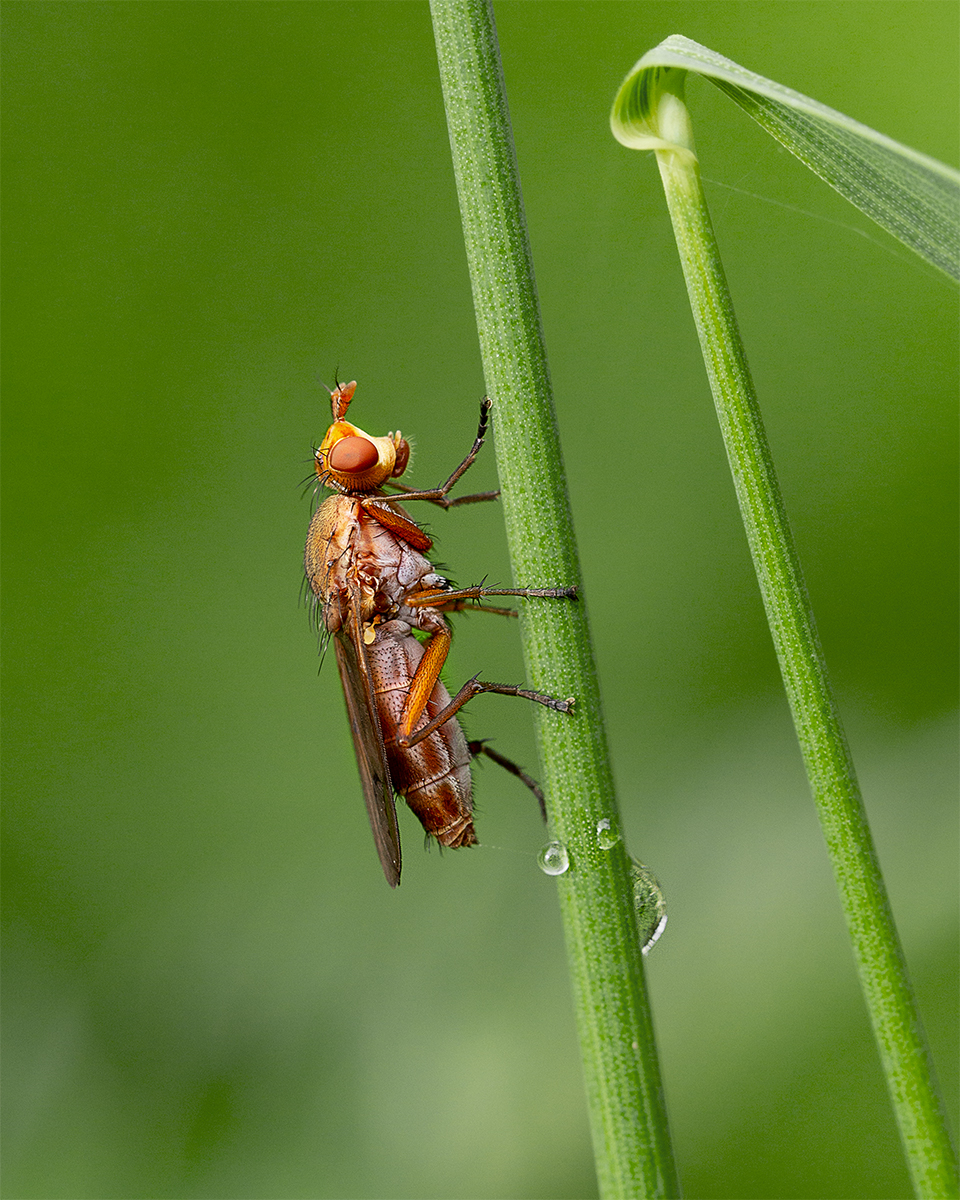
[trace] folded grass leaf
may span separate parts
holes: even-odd
[[[628,75],[617,96],[610,121],[615,138],[635,149],[662,150],[670,133],[660,128],[665,115],[652,112],[650,101],[663,71],[694,72],[710,80],[811,170],[883,228],[954,280],[960,281],[960,172],[893,140],[839,112],[749,70],[683,36],[673,35],[642,57]]]

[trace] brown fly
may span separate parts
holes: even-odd
[[[426,558],[433,541],[384,488],[396,488],[405,502],[424,500],[445,508],[497,498],[496,491],[449,499],[447,495],[475,460],[485,437],[491,402],[483,400],[478,432],[471,451],[442,486],[421,491],[392,482],[405,472],[411,448],[399,432],[382,437],[371,436],[344,419],[357,383],[338,385],[331,398],[333,421],[314,457],[318,482],[334,492],[313,514],[305,549],[305,573],[319,608],[320,628],[333,638],[369,818],[386,880],[393,888],[399,883],[402,859],[393,792],[404,798],[427,832],[446,848],[475,845],[470,758],[482,753],[520,777],[544,803],[538,786],[520,768],[479,742],[467,742],[455,714],[474,696],[486,691],[523,697],[564,713],[574,704],[517,687],[470,679],[452,699],[439,677],[453,634],[444,614],[461,611],[488,596],[574,598],[576,588],[516,589],[454,588]],[[488,612],[517,615],[510,609],[485,608]]]

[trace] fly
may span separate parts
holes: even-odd
[[[444,508],[498,498],[497,490],[449,499],[447,495],[476,459],[487,431],[491,402],[483,399],[478,431],[472,449],[442,486],[422,491],[393,482],[406,470],[411,447],[399,432],[375,438],[344,419],[357,383],[338,385],[331,396],[333,421],[314,457],[318,482],[332,491],[311,519],[305,550],[305,574],[318,606],[322,630],[333,639],[368,814],[382,867],[391,888],[400,883],[401,853],[394,794],[402,795],[427,832],[443,846],[454,848],[475,844],[470,759],[482,753],[518,776],[544,803],[539,787],[517,766],[479,742],[467,742],[455,714],[474,696],[486,692],[520,696],[561,712],[569,712],[575,703],[517,687],[470,679],[452,699],[439,677],[451,644],[452,631],[445,614],[464,610],[487,596],[575,598],[576,587],[533,589],[454,588],[426,558],[433,541],[384,488],[393,487],[405,502],[424,500]],[[515,616],[513,609],[488,608],[483,611]]]

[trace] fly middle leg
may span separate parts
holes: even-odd
[[[450,627],[439,613],[445,609],[454,610],[466,601],[478,600],[487,595],[547,598],[575,598],[577,588],[528,589],[489,589],[478,586],[459,590],[428,590],[408,596],[404,602],[407,607],[433,608],[436,613],[435,623],[409,690],[401,715],[398,732],[398,745],[408,749],[428,737],[456,714],[474,696],[487,692],[517,696],[533,701],[559,712],[570,712],[574,706],[574,698],[559,699],[526,688],[480,680],[477,675],[466,682],[449,703],[429,722],[414,732],[449,652],[451,641]]]

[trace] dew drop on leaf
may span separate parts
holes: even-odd
[[[633,890],[633,896],[643,956],[647,955],[662,934],[667,922],[666,904],[662,889],[655,875],[646,866],[635,859],[631,859],[630,871]]]
[[[621,838],[617,829],[613,827],[610,819],[604,818],[598,822],[596,831],[598,843],[601,849],[608,850],[613,848],[620,842]]]
[[[562,842],[556,841],[551,841],[542,848],[538,855],[538,864],[544,873],[551,876],[557,876],[567,872],[569,865],[569,858],[566,848]]]

